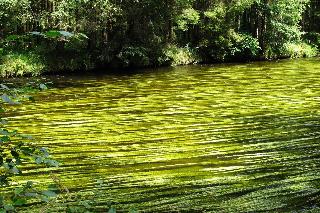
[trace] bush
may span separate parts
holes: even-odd
[[[139,47],[129,46],[128,47],[124,47],[117,56],[118,61],[118,65],[122,67],[131,67],[129,66],[138,67],[143,67],[150,66],[151,64],[149,56],[149,53],[147,49],[143,47]]]
[[[313,57],[317,55],[317,49],[314,47],[308,44],[304,43],[287,43],[285,44],[284,45],[283,51],[281,55],[281,56],[290,58],[309,57]]]
[[[21,169],[23,164],[24,165],[31,163],[48,167],[58,167],[58,162],[52,159],[47,149],[38,147],[31,143],[32,137],[20,133],[16,130],[10,130],[7,125],[8,121],[2,115],[5,111],[5,106],[10,105],[16,105],[21,104],[21,95],[23,98],[23,90],[15,88],[10,89],[9,87],[3,84],[0,84],[0,172],[0,212],[17,212],[17,208],[18,208],[24,205],[29,201],[33,202],[40,201],[48,202],[57,195],[53,190],[52,184],[47,190],[43,191],[42,187],[35,187],[34,183],[30,181],[26,182],[22,180],[24,179],[19,177],[22,173]],[[46,85],[40,83],[39,88],[46,89]],[[31,96],[26,96],[29,100],[33,100]],[[16,181],[15,185],[12,181]]]
[[[172,65],[181,65],[194,64],[200,62],[200,59],[198,55],[195,50],[187,46],[188,47],[178,47],[174,45],[169,45],[163,50],[164,54],[164,58],[162,58],[163,62],[166,62]]]
[[[234,32],[232,35],[232,40],[233,45],[232,45],[230,54],[231,54],[230,58],[236,60],[251,60],[256,58],[259,53],[260,49],[258,40],[250,35],[246,34],[239,34]]]
[[[17,76],[24,76],[26,75],[31,76],[35,76],[39,75],[44,71],[45,67],[46,67],[44,62],[39,55],[33,53],[27,52],[25,53],[11,53],[0,56],[0,76],[4,77]]]
[[[305,42],[311,45],[315,45],[318,49],[319,51],[320,49],[320,33],[314,32],[309,32],[303,35],[303,40],[304,38]]]

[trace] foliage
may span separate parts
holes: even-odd
[[[43,61],[39,55],[30,52],[20,53],[15,53],[13,52],[1,57],[0,66],[0,76],[4,77],[15,76],[33,76],[41,74],[45,69],[45,65]]]
[[[240,34],[234,33],[233,38],[233,44],[231,48],[231,58],[232,58],[239,61],[240,60],[250,60],[254,59],[258,56],[259,52],[260,49],[258,40],[250,35],[246,34]]]
[[[164,54],[169,64],[174,65],[181,65],[194,64],[199,62],[200,61],[199,57],[194,49],[192,49],[189,47],[188,46],[183,48],[175,46],[176,45],[169,45],[168,47],[164,49]]]
[[[187,0],[168,0],[164,1],[146,0],[130,0],[126,1],[106,0],[46,0],[42,1],[16,0],[2,0],[0,4],[0,43],[0,54],[2,59],[7,57],[2,55],[23,51],[32,52],[31,57],[38,54],[45,63],[45,68],[39,67],[37,63],[30,62],[30,67],[26,66],[27,62],[24,58],[24,67],[36,74],[43,70],[49,71],[82,70],[88,70],[99,67],[109,66],[134,67],[169,65],[166,54],[170,54],[173,58],[173,50],[166,50],[172,46],[196,48],[201,61],[207,62],[264,59],[284,57],[294,57],[301,55],[288,50],[288,44],[300,44],[305,31],[319,33],[319,8],[317,2],[306,0],[280,0],[276,1],[264,0],[240,0],[236,1],[216,0],[203,1]],[[12,75],[30,72],[18,71],[12,71],[18,66],[8,67]],[[306,43],[318,46],[315,40],[310,38]],[[190,63],[181,61],[176,63]],[[181,51],[178,55],[182,56]]]
[[[32,163],[49,167],[58,165],[57,161],[53,160],[46,148],[40,148],[29,142],[33,138],[31,137],[20,133],[16,130],[11,130],[7,128],[7,120],[2,115],[5,111],[4,105],[15,105],[20,104],[20,91],[16,89],[11,89],[4,84],[0,84],[0,90],[1,94],[0,99],[1,103],[0,112],[0,178],[1,193],[0,200],[0,211],[13,211],[18,207],[26,204],[28,200],[37,199],[47,202],[52,198],[56,196],[55,192],[49,189],[44,191],[37,189],[32,181],[22,182],[18,182],[18,186],[12,187],[12,181],[14,177],[22,174],[21,166],[28,163]],[[38,86],[43,89],[47,89],[43,83]],[[28,100],[33,100],[31,96]]]
[[[320,33],[314,32],[309,32],[303,35],[303,38],[309,45],[313,45],[318,48],[319,51],[320,47]]]
[[[200,16],[199,12],[192,8],[187,8],[189,9],[185,9],[181,12],[183,13],[177,17],[177,21],[176,22],[178,26],[178,29],[184,31],[188,30],[189,27],[194,25],[198,24],[200,20]]]
[[[2,47],[2,54],[0,54],[0,74],[5,77],[12,76],[20,76],[24,75],[35,76],[39,75],[46,71],[52,71],[50,72],[65,70],[75,71],[76,70],[88,70],[93,69],[94,64],[91,60],[91,57],[85,51],[88,37],[84,34],[80,33],[74,33],[63,31],[50,30],[43,32],[38,32],[34,31],[23,35],[11,35],[2,40],[0,44]]]
[[[117,56],[120,61],[121,66],[126,67],[132,66],[136,67],[140,67],[149,66],[150,64],[150,60],[148,56],[147,49],[142,47],[134,47],[131,46],[123,48]]]
[[[282,54],[285,56],[293,58],[304,57],[312,57],[317,55],[317,49],[305,43],[286,43],[284,46],[285,49],[284,49]]]

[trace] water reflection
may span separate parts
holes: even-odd
[[[151,212],[164,211],[208,211],[219,212],[300,211],[311,208],[316,209],[319,203],[320,189],[319,163],[320,159],[319,104],[319,59],[304,60],[209,66],[191,66],[166,69],[162,68],[153,72],[147,70],[142,73],[127,75],[104,75],[84,77],[71,76],[52,79],[57,87],[36,95],[37,100],[33,105],[23,106],[12,113],[11,124],[40,139],[43,145],[51,148],[54,156],[64,164],[55,171],[61,178],[63,183],[74,193],[81,191],[82,197],[89,197],[97,179],[103,179],[101,195],[96,199],[98,212],[103,210],[109,201],[120,210],[133,208]],[[32,179],[40,171],[30,168],[25,176]],[[47,181],[43,175],[43,182]]]

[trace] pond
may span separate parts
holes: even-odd
[[[61,162],[60,168],[51,169],[72,194],[79,194],[78,200],[94,199],[95,212],[105,211],[109,204],[121,211],[128,211],[134,209],[146,212],[264,212],[319,211],[320,197],[320,58],[289,60],[270,62],[257,62],[245,64],[203,65],[145,70],[129,74],[120,74],[48,77],[54,82],[54,88],[36,94],[34,103],[20,106],[10,113],[10,125],[35,137],[41,146],[49,147],[55,159]],[[24,175],[26,179],[47,182],[49,177],[38,169],[30,166]]]

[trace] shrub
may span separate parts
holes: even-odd
[[[246,34],[244,34],[234,33],[236,32],[232,33],[232,45],[230,54],[231,54],[230,58],[236,60],[251,60],[257,57],[258,54],[260,49],[258,40],[250,35]]]
[[[287,57],[293,58],[306,57],[312,57],[317,55],[317,49],[314,47],[308,44],[304,43],[288,43],[284,44],[283,52],[281,54],[282,56]]]
[[[311,45],[315,45],[318,49],[319,51],[320,47],[320,33],[314,32],[309,32],[305,34],[304,33],[303,38],[306,42],[307,43]]]
[[[15,53],[11,52],[13,53],[6,54],[1,57],[0,62],[0,76],[4,77],[15,76],[22,76],[26,75],[31,76],[35,76],[39,75],[44,71],[45,65],[44,61],[43,61],[39,55],[32,53],[28,52],[22,53]]]
[[[170,64],[173,65],[181,65],[194,64],[200,62],[200,59],[198,55],[195,50],[187,46],[188,47],[178,47],[174,45],[169,45],[163,50],[164,54],[164,59],[161,60],[166,61]]]
[[[117,56],[117,58],[119,61],[119,65],[123,67],[127,67],[131,66],[136,67],[142,67],[149,66],[151,65],[148,51],[146,48],[142,47],[127,46],[129,47],[124,47]]]

